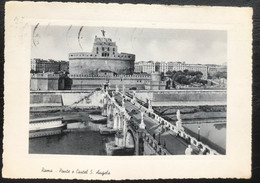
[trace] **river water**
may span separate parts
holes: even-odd
[[[212,148],[218,151],[219,153],[224,154],[226,153],[226,123],[203,123],[197,124],[199,123],[195,123],[191,124],[183,124],[184,127],[187,132],[194,137],[198,139],[198,138],[204,143],[208,145]]]
[[[34,154],[58,154],[79,155],[106,155],[105,146],[106,143],[114,140],[114,136],[108,136],[102,135],[97,131],[93,131],[86,129],[77,129],[79,130],[68,131],[61,133],[63,134],[50,136],[33,138],[29,140],[29,153]]]
[[[89,129],[74,129],[71,131],[66,131],[61,134],[57,135],[41,137],[33,138],[29,140],[29,153],[34,154],[51,154],[86,155],[106,155],[105,144],[109,142],[114,141],[114,136],[101,135],[98,131],[94,131]],[[198,124],[196,123],[194,124],[183,124],[185,131],[196,138],[200,138],[201,142],[208,144],[208,145],[222,154],[225,154],[226,150],[226,124],[212,123],[202,123]],[[201,137],[197,136],[199,131],[200,136]],[[199,128],[200,125],[200,130],[198,130]]]

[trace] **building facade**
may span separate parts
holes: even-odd
[[[207,79],[208,75],[208,68],[206,65],[196,64],[185,64],[185,62],[155,62],[151,61],[147,62],[141,61],[143,62],[137,62],[135,65],[135,72],[138,73],[146,73],[161,72],[165,73],[168,71],[183,71],[187,69],[187,70],[194,71],[199,71],[203,73],[203,79]]]
[[[183,70],[182,71],[186,70],[193,71],[199,71],[203,74],[202,79],[206,79],[205,80],[208,78],[208,71],[207,66],[199,64],[186,64],[183,66]]]
[[[47,60],[36,58],[32,59],[31,60],[31,70],[37,73],[55,72],[59,72],[60,71],[65,72],[69,72],[69,63],[66,61],[60,61],[50,60],[52,59]]]
[[[59,64],[59,71],[65,72],[69,72],[69,62],[67,61],[60,61]]]
[[[214,75],[218,72],[227,72],[227,66],[225,65],[221,65],[209,64],[207,65],[208,73],[208,74],[212,76],[213,75]]]
[[[106,38],[103,33],[103,37],[95,37],[92,52],[85,52],[69,53],[69,66],[70,74],[75,75],[75,74],[90,75],[95,75],[101,70],[109,70],[117,74],[127,74],[125,75],[133,74],[134,70],[135,55],[126,53],[118,53],[117,45],[110,38]]]

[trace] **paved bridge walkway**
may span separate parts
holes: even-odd
[[[170,153],[174,155],[185,154],[185,150],[187,147],[187,143],[180,138],[176,137],[175,133],[169,130],[170,131],[162,131],[161,125],[157,125],[159,124],[153,119],[145,115],[144,118],[144,124],[145,122],[147,132],[152,136],[159,142],[160,142],[163,147]],[[134,105],[130,102],[126,100],[125,101],[125,108],[128,113],[136,123],[140,123],[141,116],[140,109],[138,109],[138,107]],[[115,96],[115,100],[121,105],[122,97],[121,95],[116,94]]]

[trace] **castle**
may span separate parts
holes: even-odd
[[[141,90],[160,90],[169,89],[169,81],[162,81],[161,73],[174,70],[179,71],[189,70],[194,71],[200,71],[203,75],[203,79],[207,79],[209,70],[207,69],[212,68],[205,65],[195,64],[186,64],[183,62],[155,62],[151,61],[147,62],[139,62],[135,63],[135,55],[127,53],[119,53],[117,47],[116,42],[113,42],[112,39],[105,37],[105,31],[102,30],[103,37],[95,37],[93,45],[92,52],[83,52],[69,53],[68,57],[69,59],[69,75],[57,76],[52,74],[36,73],[31,73],[31,90],[86,90],[100,88],[105,83],[109,83],[110,87],[113,88],[125,86],[125,88]],[[38,65],[42,66],[43,64],[36,62],[32,62],[32,68],[36,68],[35,71],[37,71]],[[48,68],[42,71],[48,71],[48,69],[52,69],[55,67],[51,67],[52,62],[48,62]]]
[[[72,81],[71,89],[76,90],[93,89],[98,88],[104,84],[105,82],[109,82],[111,88],[115,88],[117,84],[117,86],[123,85],[127,88],[145,89],[145,85],[150,85],[151,78],[152,78],[150,74],[134,74],[135,58],[135,54],[123,53],[118,53],[118,51],[116,43],[112,41],[112,39],[105,37],[105,31],[102,29],[103,37],[95,37],[92,52],[89,53],[87,52],[69,53],[69,68],[70,72],[69,77]],[[160,81],[158,81],[156,86],[152,86],[158,88],[165,88],[164,82],[160,83]]]
[[[105,37],[105,31],[102,29],[103,37],[95,37],[92,52],[85,52],[69,53],[69,66],[70,74],[73,75],[77,74],[80,75],[98,75],[99,72],[105,71],[109,71],[115,74],[120,74],[129,75],[133,74],[134,70],[135,55],[126,53],[118,53],[118,51],[116,43],[112,41],[112,39]]]
[[[53,74],[49,73],[50,74],[45,73],[31,74],[31,90],[55,90],[59,89],[84,90],[100,88],[104,83],[109,82],[110,88],[121,87],[123,84],[126,88],[141,89],[165,89],[165,82],[161,80],[160,73],[146,74],[148,73],[140,74],[134,74],[135,58],[135,54],[123,53],[118,53],[118,51],[116,43],[112,41],[112,39],[105,37],[105,32],[106,31],[102,30],[103,37],[99,37],[95,36],[92,52],[83,52],[69,53],[69,73],[68,78],[61,78]],[[66,83],[69,83],[69,87]]]

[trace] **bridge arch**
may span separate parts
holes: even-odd
[[[114,118],[114,129],[119,129],[120,117],[118,113],[115,113]]]
[[[135,148],[136,144],[134,136],[132,131],[131,130],[127,130],[126,135],[125,144],[126,148]]]

